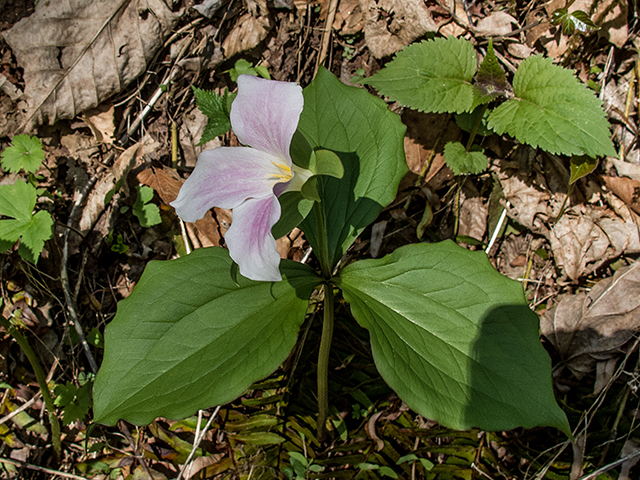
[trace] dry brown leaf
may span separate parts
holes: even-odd
[[[519,28],[517,20],[506,12],[502,11],[497,11],[492,13],[488,16],[482,19],[477,23],[476,28],[478,32],[484,35],[490,36],[507,35],[512,31],[512,24],[516,26],[515,28]]]
[[[368,47],[374,57],[381,58],[393,54],[429,32],[436,32],[438,28],[423,0],[360,0],[360,6],[364,19],[364,25],[365,39]]]
[[[564,273],[570,278],[574,280],[593,271],[605,262],[617,257],[623,253],[635,253],[640,251],[640,242],[638,238],[638,229],[633,221],[624,221],[608,210],[580,205],[567,210],[560,220],[550,230],[548,236],[553,251],[557,266],[562,268]]]
[[[634,180],[640,180],[640,165],[620,160],[614,157],[607,157],[607,161],[611,163],[615,168],[619,176],[623,176],[628,177]]]
[[[601,176],[603,179],[606,185],[616,196],[622,200],[636,213],[640,214],[640,180],[638,180],[622,177]]]
[[[541,317],[541,330],[543,335],[548,338],[558,351],[565,364],[578,379],[591,372],[597,361],[604,361],[616,356],[624,345],[633,338],[640,326],[640,262],[636,262],[628,267],[620,268],[613,276],[600,281],[588,292],[581,292],[562,296],[559,304],[548,311]]]
[[[82,119],[89,127],[98,143],[103,143],[112,144],[114,140],[115,127],[114,122],[114,106],[110,103],[106,103],[85,111],[82,115]]]
[[[460,202],[461,202],[458,234],[466,236],[482,241],[487,229],[488,207],[474,184],[470,181],[465,181],[463,187]]]
[[[231,216],[229,211],[223,209],[215,208],[217,220],[209,210],[203,218],[194,223],[186,222],[185,225],[190,234],[190,238],[195,242],[197,247],[219,246],[221,238],[229,227],[231,222]],[[137,176],[139,182],[152,188],[157,192],[162,202],[167,205],[176,198],[184,180],[179,177],[176,171],[168,167],[158,168],[152,166],[140,172]]]
[[[358,0],[341,0],[338,5],[338,9],[333,26],[334,30],[339,30],[342,35],[353,35],[363,30],[363,13]]]
[[[261,43],[266,37],[274,24],[268,16],[259,17],[255,17],[250,14],[246,14],[237,21],[236,26],[228,35],[224,41],[222,47],[226,58],[230,58],[241,52],[252,49]]]
[[[536,175],[535,181],[520,173],[508,174],[502,170],[497,171],[504,192],[505,198],[511,205],[507,210],[509,217],[537,233],[544,228],[544,223],[553,213],[550,204],[551,196],[546,188],[544,180],[540,175]]]
[[[121,90],[147,68],[148,63],[177,20],[176,16],[162,0],[126,0],[115,2],[111,0],[69,0],[60,2],[52,1],[39,2],[33,15],[20,21],[3,35],[15,54],[19,64],[25,71],[25,96],[29,106],[27,115],[32,118],[29,124],[52,124],[59,119],[71,118],[88,109],[94,107]]]

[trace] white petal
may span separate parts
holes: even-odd
[[[263,198],[272,194],[275,183],[281,180],[282,170],[277,165],[280,160],[262,151],[247,147],[222,147],[200,153],[195,169],[181,188],[177,198],[170,204],[176,209],[176,213],[185,221],[193,222],[203,217],[208,210],[215,206],[228,209],[236,207],[249,198]]]
[[[280,217],[281,212],[279,203],[274,194],[260,199],[250,199],[234,209],[231,226],[225,235],[225,241],[228,247],[231,258],[238,264],[240,273],[250,279],[260,281],[280,281],[282,278],[279,270],[280,256],[277,251],[276,242],[271,232],[272,228]]]
[[[238,80],[238,94],[232,105],[230,117],[233,130],[241,143],[269,153],[282,159],[286,159],[291,166],[291,160],[289,150],[292,138],[296,130],[303,107],[304,102],[301,87],[294,83],[268,80],[248,75],[239,75]]]

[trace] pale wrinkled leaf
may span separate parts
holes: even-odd
[[[35,13],[17,23],[2,34],[25,71],[25,97],[28,102],[28,115],[34,114],[33,121],[37,124],[53,123],[60,119],[69,119],[90,108],[95,107],[103,101],[123,89],[134,79],[145,70],[178,18],[162,0],[79,0],[72,2],[41,1],[37,4]]]

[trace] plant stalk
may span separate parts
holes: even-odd
[[[330,280],[332,271],[331,264],[331,260],[329,257],[329,252],[326,223],[326,219],[323,208],[323,202],[315,202],[313,208],[316,221],[317,236],[319,252],[315,252],[319,262],[322,275],[325,280]],[[324,198],[324,192],[320,192],[320,198]],[[320,182],[320,189],[324,190],[322,183]]]
[[[14,326],[6,319],[0,316],[0,323],[5,329],[16,341],[26,355],[32,367],[43,398],[50,422],[51,426],[52,445],[57,458],[61,453],[61,438],[59,421],[55,411],[55,406],[47,383],[45,374],[35,353],[32,349],[26,337]]]
[[[318,356],[317,376],[318,398],[319,413],[318,418],[317,425],[318,441],[323,442],[326,437],[326,423],[328,416],[329,405],[328,390],[328,379],[329,357],[334,325],[334,301],[333,288],[331,284],[325,283],[323,287],[324,291],[324,305],[323,326],[321,339]]]
[[[482,108],[482,110],[474,126],[466,146],[466,151],[469,152],[473,144],[474,140],[485,113],[488,107],[488,104],[484,104]]]

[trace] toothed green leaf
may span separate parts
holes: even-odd
[[[36,137],[31,137],[28,135],[16,135],[12,140],[12,146],[6,148],[0,156],[2,165],[4,169],[12,173],[22,170],[28,173],[32,173],[36,172],[43,162],[45,157],[40,140]]]
[[[492,130],[499,134],[507,133],[520,141],[556,154],[573,155],[587,155],[593,157],[604,155],[616,155],[610,136],[609,125],[599,99],[579,81],[571,71],[552,64],[552,60],[536,55],[523,61],[514,77],[513,86],[515,98],[506,102],[495,109],[490,115],[488,125]]]
[[[472,110],[474,99],[474,88],[471,83],[477,67],[476,54],[471,43],[463,39],[449,37],[445,39],[439,38],[407,46],[383,69],[361,83],[375,87],[382,94],[411,108],[427,112],[463,112]]]

